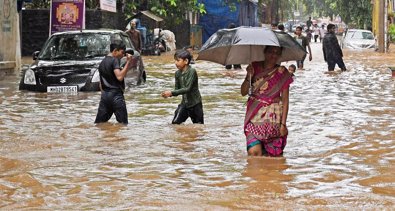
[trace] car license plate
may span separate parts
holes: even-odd
[[[77,93],[78,91],[78,90],[77,86],[48,86],[47,88],[47,92],[50,93]]]

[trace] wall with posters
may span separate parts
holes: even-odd
[[[117,3],[116,5],[116,0],[100,0],[100,7],[103,11],[104,10],[112,12],[116,12],[116,7]]]
[[[39,10],[22,10],[22,19],[21,23],[22,27],[22,56],[31,56],[33,52],[41,49],[44,43],[49,36],[49,32],[50,12],[48,9],[43,9]],[[116,13],[100,10],[86,10],[86,16],[85,25],[86,29],[98,29],[102,28],[115,29],[125,30],[127,23],[124,16],[120,13]]]
[[[16,8],[17,4],[15,0],[0,0],[0,62],[0,80],[4,78],[5,75],[11,73],[15,70],[20,68],[20,54],[19,45],[20,47],[19,33],[18,14]]]
[[[79,30],[84,28],[85,2],[84,0],[52,0],[51,4],[51,8],[52,6],[50,23],[51,29],[51,34],[58,32],[75,30]]]

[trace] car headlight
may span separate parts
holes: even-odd
[[[25,72],[24,79],[24,84],[32,85],[36,85],[36,80],[34,71],[29,68],[29,70],[28,68]]]
[[[94,75],[92,77],[91,81],[92,83],[96,82],[100,82],[100,74],[98,70],[97,69],[94,73]]]

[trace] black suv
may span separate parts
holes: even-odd
[[[131,41],[125,32],[118,30],[83,30],[81,31],[72,31],[55,33],[49,37],[41,51],[37,51],[32,55],[35,62],[23,71],[19,87],[20,90],[26,90],[43,92],[68,93],[73,93],[81,91],[99,91],[99,74],[98,67],[103,58],[110,52],[110,43],[114,41],[122,42],[126,45],[127,51],[134,51],[132,64],[125,79],[126,86],[143,84],[145,82],[146,76],[141,57],[139,53],[135,51]]]

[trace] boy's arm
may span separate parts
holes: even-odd
[[[117,80],[122,81],[125,77],[128,71],[130,62],[132,58],[132,56],[128,54],[127,53],[127,57],[125,66],[122,68],[124,69],[120,69],[119,64],[117,69],[116,67],[114,70],[115,75],[117,79]]]
[[[184,94],[190,92],[194,83],[194,82],[198,80],[197,74],[195,68],[194,70],[193,68],[188,71],[192,71],[187,79],[185,86],[186,84],[186,86],[182,88],[180,86],[176,87],[176,89],[171,92],[173,97],[174,96],[175,96]]]

